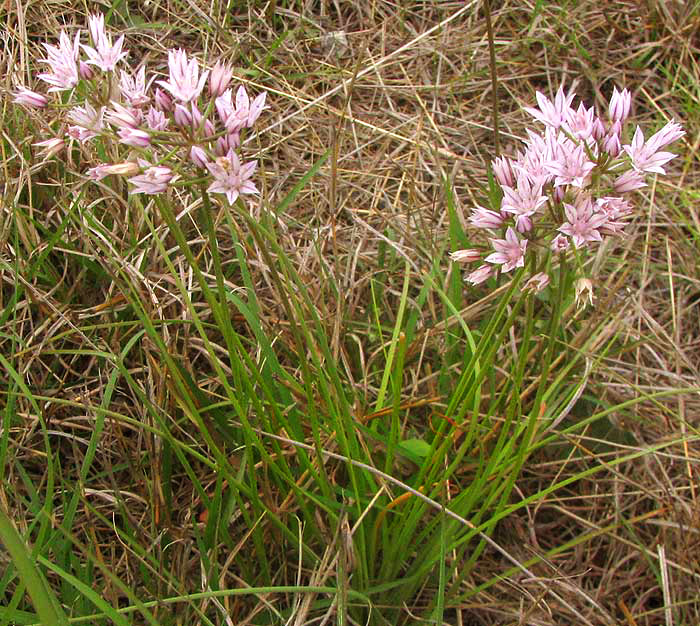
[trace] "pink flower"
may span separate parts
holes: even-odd
[[[137,128],[141,123],[143,113],[138,109],[129,109],[116,102],[111,102],[113,110],[107,112],[106,115],[107,121],[111,124],[120,128]]]
[[[13,102],[29,107],[41,109],[46,108],[48,102],[48,98],[42,94],[30,90],[23,87],[19,87],[18,91],[13,94],[14,97]]]
[[[35,143],[32,145],[42,148],[42,154],[45,158],[49,158],[59,152],[65,147],[65,143],[64,139],[60,138],[54,138]]]
[[[544,124],[556,128],[561,127],[567,120],[572,111],[570,106],[575,94],[571,92],[565,96],[563,83],[559,88],[557,92],[553,103],[540,92],[536,92],[536,98],[540,109],[524,107],[524,110]]]
[[[120,139],[120,142],[133,147],[145,147],[150,145],[151,137],[148,132],[138,129],[125,127],[118,130],[118,135]]]
[[[517,188],[503,187],[503,197],[501,206],[501,210],[514,215],[517,230],[522,233],[528,231],[532,228],[531,216],[543,205],[547,202],[547,198],[542,192],[542,185],[533,183],[524,171],[518,173],[517,184]]]
[[[500,185],[504,186],[513,187],[515,183],[515,177],[511,165],[511,160],[507,157],[496,157],[491,163],[494,174]]]
[[[491,239],[492,246],[497,251],[487,256],[485,261],[489,263],[502,265],[501,270],[507,273],[516,267],[522,267],[524,264],[524,257],[526,250],[528,241],[519,239],[515,231],[510,227],[507,228],[505,239]]]
[[[606,223],[600,229],[601,233],[607,235],[614,235],[620,232],[626,224],[622,220],[632,215],[632,207],[625,199],[618,197],[604,197],[596,200],[596,206],[599,211],[606,215],[607,219]]]
[[[225,125],[229,116],[233,113],[234,107],[232,101],[232,94],[231,89],[227,89],[219,96],[215,100],[215,105],[220,121]]]
[[[106,34],[104,28],[104,17],[101,13],[89,16],[89,27],[94,48],[86,45],[82,46],[89,58],[87,63],[98,66],[101,70],[106,72],[114,70],[118,62],[129,54],[127,51],[122,51],[124,36],[120,36],[114,45],[112,46],[111,37]]]
[[[84,61],[80,60],[78,64],[78,70],[80,78],[87,80],[93,79],[95,74],[92,68]]]
[[[173,173],[170,168],[162,166],[152,166],[145,169],[143,174],[130,178],[127,180],[135,186],[130,192],[132,194],[142,194],[154,195],[164,192],[173,177]]]
[[[204,71],[200,78],[198,61],[194,58],[188,61],[186,52],[181,49],[177,50],[170,50],[168,55],[169,75],[169,81],[157,81],[157,83],[169,91],[173,98],[182,102],[186,103],[198,98],[204,87],[209,71]]]
[[[150,85],[146,86],[145,75],[145,66],[142,66],[138,72],[133,76],[126,72],[122,71],[120,73],[121,78],[119,84],[120,93],[126,101],[131,107],[140,107],[146,104],[150,101],[150,96],[147,95],[147,90]]]
[[[183,128],[190,127],[192,124],[192,114],[189,109],[184,106],[180,104],[176,104],[174,111],[174,118],[175,122],[178,127]]]
[[[567,120],[568,128],[573,135],[579,139],[584,141],[590,138],[593,134],[595,118],[594,108],[586,109],[582,102],[576,111],[571,110]]]
[[[605,126],[604,125],[600,118],[596,116],[594,120],[593,125],[592,136],[595,141],[601,140],[606,134]]]
[[[152,106],[151,106],[145,117],[145,121],[149,128],[155,131],[163,131],[167,129],[170,119],[166,117],[164,113]]]
[[[649,138],[646,144],[650,149],[658,150],[667,145],[674,142],[684,136],[685,132],[680,125],[671,120],[660,130]]]
[[[470,263],[481,259],[481,252],[476,249],[465,249],[461,250],[458,250],[450,254],[450,258],[453,262],[466,263]]]
[[[559,133],[551,127],[547,127],[543,135],[535,133],[528,129],[527,132],[529,139],[527,143],[528,146],[524,154],[520,155],[517,161],[514,165],[514,170],[525,173],[534,184],[544,186],[552,180],[553,176],[545,167],[546,163],[551,160],[559,141]]]
[[[530,291],[534,293],[539,293],[549,284],[550,280],[549,276],[545,273],[541,272],[530,277],[523,287],[523,291]]]
[[[105,108],[101,107],[97,110],[86,102],[84,107],[74,107],[68,114],[68,119],[74,123],[74,126],[69,127],[69,135],[82,142],[97,136],[102,132],[104,126],[103,120]]]
[[[473,285],[476,285],[481,283],[488,279],[492,275],[493,269],[489,266],[483,265],[477,269],[469,274],[465,279],[465,281]]]
[[[558,234],[551,240],[550,247],[553,252],[565,252],[569,247],[569,242],[568,238],[563,235]]]
[[[40,61],[49,64],[50,72],[39,74],[38,78],[53,86],[48,91],[53,92],[70,89],[79,83],[78,64],[80,31],[77,32],[72,43],[65,32],[61,31],[59,38],[59,47],[54,46],[44,43],[47,53],[47,58]]]
[[[490,210],[477,205],[477,206],[473,211],[469,219],[470,223],[477,228],[494,229],[500,228],[503,223],[503,218],[500,213]]]
[[[214,125],[212,121],[208,118],[203,121],[203,131],[204,137],[212,137],[216,134],[216,130]]]
[[[99,181],[109,175],[131,175],[139,172],[141,168],[136,163],[130,162],[122,162],[124,163],[110,164],[100,164],[95,167],[91,168],[87,171],[88,175],[92,180]]]
[[[631,94],[627,89],[623,89],[620,93],[615,86],[609,104],[609,116],[612,121],[621,123],[625,121],[629,114],[631,105]]]
[[[581,188],[587,184],[588,179],[596,164],[589,160],[587,153],[582,144],[576,145],[567,140],[560,142],[557,152],[553,160],[546,163],[545,167],[549,172],[555,176],[554,183],[555,187],[562,185],[570,185]]]
[[[231,98],[231,91],[227,90],[224,94],[215,101],[215,104],[220,118],[230,133],[237,132],[243,128],[248,128],[252,127],[259,117],[264,107],[266,96],[266,91],[259,94],[252,103],[244,86],[240,86],[236,93],[236,101],[234,109]]]
[[[564,223],[558,230],[562,233],[572,238],[575,247],[579,248],[589,242],[602,241],[602,236],[598,230],[607,223],[608,218],[605,213],[597,212],[595,206],[587,196],[579,196],[576,200],[576,205],[564,204],[565,212],[568,222]]]
[[[250,105],[247,121],[247,127],[250,128],[252,127],[260,116],[265,107],[266,97],[266,92],[262,92],[254,99]]]
[[[190,105],[192,120],[191,125],[193,130],[196,130],[202,126],[203,120],[203,116],[201,112],[196,105],[194,101]]]
[[[220,156],[224,156],[232,148],[238,148],[240,145],[240,134],[236,132],[218,138],[215,145],[215,153]]]
[[[660,148],[683,135],[683,130],[679,136],[672,128],[670,132],[665,130],[666,127],[654,135],[645,144],[643,133],[640,127],[638,126],[633,137],[631,144],[622,146],[631,159],[633,167],[640,172],[652,172],[665,174],[665,170],[661,167],[675,157],[673,153],[660,151]],[[669,141],[666,140],[670,137]]]
[[[642,173],[634,169],[630,169],[616,179],[613,184],[613,189],[618,193],[623,193],[641,188],[647,186]]]
[[[219,97],[225,92],[231,80],[232,74],[232,70],[230,66],[217,61],[217,62],[213,68],[209,77],[209,89],[211,97]]]
[[[206,191],[213,193],[225,193],[230,204],[234,203],[240,194],[254,194],[259,192],[251,179],[257,166],[257,162],[253,161],[242,164],[232,147],[225,156],[218,157],[214,162],[210,162],[206,165],[214,180]]]

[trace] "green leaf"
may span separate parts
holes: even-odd
[[[413,456],[422,459],[426,458],[430,451],[431,446],[427,442],[422,439],[416,438],[405,440],[399,443],[399,447],[403,453],[410,457]]]

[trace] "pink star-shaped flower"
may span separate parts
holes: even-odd
[[[257,166],[257,161],[252,161],[242,164],[236,152],[231,148],[225,156],[219,157],[214,161],[205,164],[214,179],[206,191],[213,193],[224,193],[231,204],[235,202],[240,194],[255,194],[259,192],[251,179]]]

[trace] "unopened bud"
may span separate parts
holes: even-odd
[[[469,263],[480,260],[482,255],[480,251],[476,249],[461,249],[463,250],[458,250],[450,254],[450,257],[453,262],[465,263]]]

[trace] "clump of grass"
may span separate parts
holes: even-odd
[[[226,58],[250,90],[269,90],[269,108],[250,144],[260,151],[259,204],[219,204],[177,189],[167,196],[130,196],[121,179],[82,184],[83,165],[70,158],[36,164],[31,143],[45,138],[46,128],[4,99],[2,258],[2,403],[0,537],[8,550],[0,586],[0,623],[181,624],[430,623],[641,624],[697,622],[696,519],[697,412],[698,220],[694,206],[696,146],[688,141],[673,175],[642,190],[627,238],[605,247],[589,264],[597,298],[592,308],[577,307],[570,277],[536,296],[521,293],[522,273],[484,288],[468,287],[447,254],[476,240],[465,217],[489,197],[488,164],[496,154],[491,125],[492,85],[484,14],[462,3],[373,3],[355,8],[280,1],[250,4],[249,11],[158,2],[136,9],[124,2],[104,13],[107,26],[126,33],[133,55],[166,73],[166,50],[180,46],[207,59]],[[672,117],[682,120],[690,138],[697,135],[693,12],[621,2],[602,7],[563,3],[492,7],[502,144],[507,152],[529,123],[519,106],[531,103],[535,90],[553,92],[564,77],[590,102],[601,106],[615,84],[628,86],[635,96],[634,119],[657,128]],[[47,19],[33,4],[10,14],[6,66],[33,73],[42,52],[34,44],[87,21],[76,6],[56,3]],[[349,45],[328,46],[329,34],[342,32]]]

